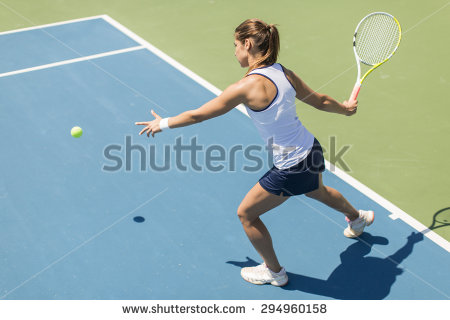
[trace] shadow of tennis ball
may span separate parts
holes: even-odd
[[[141,223],[145,221],[145,218],[141,216],[137,216],[133,218],[134,221],[138,223]]]

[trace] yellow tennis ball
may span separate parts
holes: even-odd
[[[83,132],[81,128],[77,126],[76,126],[71,129],[71,135],[76,138],[77,138],[81,137]]]

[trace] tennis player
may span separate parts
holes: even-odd
[[[352,238],[357,237],[374,221],[374,212],[355,209],[338,191],[323,184],[322,173],[325,169],[321,145],[303,125],[296,115],[295,97],[321,111],[332,112],[348,116],[355,114],[357,110],[357,101],[340,103],[328,95],[318,93],[309,88],[294,72],[276,62],[280,46],[279,34],[277,28],[258,19],[249,19],[240,24],[235,30],[235,55],[242,68],[248,68],[246,75],[239,81],[229,86],[222,94],[194,110],[189,110],[171,118],[162,118],[152,110],[155,120],[135,123],[144,127],[139,134],[153,135],[165,130],[191,125],[225,114],[240,104],[244,104],[250,116],[263,139],[273,147],[273,166],[251,189],[245,196],[237,210],[237,214],[250,241],[264,261],[260,266],[243,268],[240,273],[245,280],[255,284],[269,283],[275,286],[284,286],[288,281],[286,270],[280,264],[275,253],[269,232],[259,217],[266,212],[280,205],[292,196],[303,194],[321,202],[344,214],[349,225],[344,231],[344,236]]]

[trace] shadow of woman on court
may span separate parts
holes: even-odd
[[[283,289],[288,290],[296,290],[313,294],[330,297],[338,299],[359,299],[363,300],[368,299],[384,299],[389,293],[392,285],[395,281],[397,276],[404,272],[398,265],[412,253],[414,245],[423,240],[423,234],[413,232],[407,239],[407,243],[395,253],[385,258],[373,257],[364,257],[371,252],[373,245],[387,245],[389,242],[386,238],[378,236],[373,236],[369,233],[365,233],[361,236],[340,255],[341,260],[341,264],[329,275],[328,279],[324,280],[288,272],[289,282]],[[247,262],[239,262],[229,261],[228,263],[241,267],[258,265],[255,261],[247,257]]]

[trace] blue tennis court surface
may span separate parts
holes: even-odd
[[[174,146],[178,141],[186,145],[193,139],[202,146],[222,145],[228,151],[235,145],[249,146],[263,143],[250,120],[238,110],[200,124],[157,134],[155,139],[139,136],[135,121],[151,120],[150,108],[165,118],[199,106],[216,95],[101,17],[0,35],[0,129],[2,134],[0,160],[0,254],[1,258],[0,295],[2,299],[386,299],[448,299],[450,295],[449,255],[447,251],[419,233],[400,219],[392,220],[388,211],[330,172],[324,172],[324,182],[340,191],[358,208],[370,208],[376,212],[376,221],[359,240],[346,239],[341,233],[347,224],[341,215],[321,204],[305,197],[295,197],[262,217],[271,233],[279,259],[289,272],[290,282],[286,287],[256,286],[242,281],[239,268],[262,262],[246,237],[236,214],[237,207],[246,193],[267,169],[268,164],[254,172],[243,172],[242,167],[250,163],[238,152],[234,171],[229,170],[230,161],[222,161],[223,170],[194,170],[189,153],[182,153],[181,161],[189,168],[185,171],[175,168],[177,159],[165,157],[163,146]],[[18,70],[55,63],[100,54],[95,58],[14,73]],[[85,131],[80,139],[71,138],[69,131],[77,124]],[[156,171],[149,167],[150,160],[160,166],[171,163],[170,170]],[[117,171],[106,170],[118,164],[119,160],[123,163]],[[106,151],[116,158],[105,158]],[[127,162],[127,151],[132,160]]]

